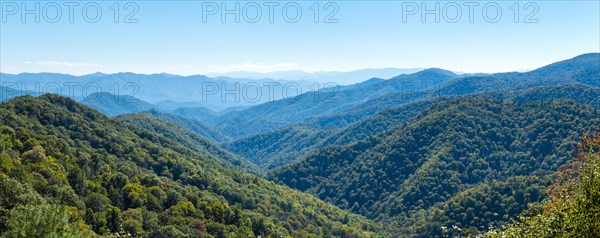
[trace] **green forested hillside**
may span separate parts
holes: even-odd
[[[168,113],[176,115],[183,117],[193,119],[199,122],[203,122],[203,123],[207,122],[210,123],[219,115],[209,109],[201,107],[182,107],[173,110]]]
[[[225,144],[227,148],[251,161],[258,161],[262,168],[272,168],[298,159],[317,149],[333,145],[341,145],[369,137],[386,130],[392,126],[413,118],[417,114],[426,106],[434,102],[459,95],[473,95],[520,102],[538,101],[548,99],[570,99],[599,108],[600,88],[600,54],[593,53],[579,56],[524,73],[507,73],[472,76],[457,76],[441,70],[432,69],[409,75],[404,75],[387,80],[379,80],[345,89],[340,92],[320,92],[321,99],[315,101],[315,93],[302,95],[290,100],[283,100],[258,106],[242,111],[221,116],[215,126],[223,129],[238,140]],[[300,140],[295,140],[294,136],[298,130],[302,131]],[[313,142],[309,144],[303,142],[309,137]],[[274,147],[271,142],[283,146]],[[323,137],[323,130],[327,136]]]
[[[360,140],[365,139],[385,131],[396,125],[405,123],[414,118],[426,108],[437,102],[452,99],[452,97],[437,97],[408,103],[398,106],[390,105],[374,115],[367,117],[338,130],[335,125],[348,124],[342,121],[348,119],[344,114],[316,119],[306,124],[302,124],[247,137],[226,143],[224,147],[233,152],[266,169],[270,169],[293,162],[318,149],[334,145],[345,145]],[[525,103],[553,99],[571,99],[583,104],[591,105],[596,108],[600,108],[600,88],[581,84],[570,84],[557,86],[539,87],[523,90],[499,91],[492,93],[477,93],[478,96]],[[333,128],[323,129],[317,128],[328,127],[327,124],[334,124]]]
[[[188,148],[175,140],[117,119],[107,117],[70,99],[54,95],[45,95],[38,98],[28,96],[16,98],[0,105],[0,180],[0,230],[10,237],[19,232],[28,238],[36,234],[92,237],[92,232],[105,235],[119,233],[145,237],[245,237],[249,235],[268,237],[282,236],[301,237],[312,235],[319,237],[335,236],[354,237],[375,236],[381,227],[358,216],[350,214],[311,196],[275,184],[225,165],[213,156]]]
[[[513,176],[504,181],[494,180],[487,182],[480,183],[472,187],[460,192],[443,202],[438,203],[428,208],[394,217],[381,219],[391,224],[394,233],[410,237],[440,237],[445,234],[441,227],[453,228],[455,235],[478,234],[492,226],[499,227],[509,222],[528,208],[529,204],[539,202],[545,197],[545,193],[551,181],[552,175],[542,176],[533,175],[531,176]]]
[[[590,105],[595,108],[600,109],[600,87],[592,86],[581,84],[569,84],[569,85],[538,87],[530,89],[517,91],[498,92],[487,94],[487,96],[499,99],[510,100],[518,102],[528,102],[552,99],[570,99],[576,101],[577,103]],[[598,81],[600,81],[599,77]]]
[[[268,176],[273,180],[316,195],[343,208],[374,218],[396,220],[397,228],[405,234],[418,234],[424,236],[439,234],[440,230],[427,230],[432,233],[418,232],[417,228],[423,224],[406,222],[407,216],[419,220],[416,214],[432,212],[435,207],[453,201],[460,203],[462,193],[473,193],[466,190],[477,186],[482,191],[486,191],[487,187],[512,186],[510,179],[516,176],[538,176],[531,179],[522,179],[523,183],[543,185],[546,177],[572,158],[576,142],[583,132],[600,130],[600,113],[597,109],[566,100],[521,103],[473,97],[462,97],[441,101],[427,108],[411,122],[398,125],[376,136],[345,146],[334,146],[317,151],[298,162],[272,171]],[[530,195],[518,197],[510,192],[506,194],[519,201],[520,207],[510,209],[502,205],[506,214],[498,213],[500,217],[493,219],[482,214],[475,214],[480,220],[462,214],[462,210],[454,211],[457,215],[443,214],[470,228],[486,227],[489,220],[505,221],[517,215],[527,202],[538,201],[540,192],[527,191]],[[487,203],[484,196],[467,196],[469,203],[478,201]],[[465,211],[469,213],[469,206],[458,206]],[[496,185],[494,180],[507,185]],[[531,187],[523,186],[525,190]]]
[[[570,85],[579,85],[596,87],[600,86],[600,54],[594,53],[578,56],[574,58],[559,62],[525,73],[508,73],[454,78],[435,87],[426,88],[421,90],[417,87],[412,87],[408,90],[394,92],[374,98],[351,107],[341,108],[333,113],[316,116],[308,120],[309,124],[324,127],[335,127],[340,128],[348,126],[366,117],[386,109],[392,105],[397,106],[419,100],[430,99],[446,96],[469,95],[482,95],[487,97],[491,95],[518,93],[531,89],[548,87],[553,88]],[[550,98],[554,96],[547,91],[541,92]],[[574,94],[564,92],[560,95]],[[577,96],[569,98],[578,100]]]
[[[539,87],[557,87],[576,84],[596,87],[600,86],[600,54],[595,53],[581,55],[567,60],[554,63],[549,65],[529,72],[519,73],[505,73],[488,75],[464,76],[452,78],[433,87],[420,87],[419,80],[412,82],[405,82],[403,90],[391,91],[384,95],[373,97],[368,100],[338,108],[326,114],[319,114],[305,120],[310,125],[322,128],[343,128],[361,120],[393,106],[398,106],[420,100],[427,100],[446,96],[469,95],[477,95],[504,94],[514,92],[519,92]]]
[[[176,116],[161,113],[154,111],[149,111],[133,114],[127,114],[117,117],[122,121],[137,127],[149,130],[153,132],[175,141],[192,150],[203,154],[209,156],[218,161],[222,161],[231,166],[256,174],[261,173],[259,168],[254,164],[230,152],[225,150],[203,137],[193,131],[189,130],[169,121],[174,121],[190,127],[196,126],[196,121],[180,118]]]
[[[346,128],[340,129],[333,128],[320,130],[303,125],[292,126],[281,129],[247,137],[223,144],[225,148],[243,157],[256,164],[264,169],[268,170],[291,163],[305,156],[311,152],[332,145],[344,145],[355,141],[364,139],[384,131],[397,124],[408,121],[414,117],[428,105],[432,104],[433,101],[425,100],[397,107],[393,107],[351,125]]]
[[[406,122],[412,119],[423,110],[434,103],[443,101],[453,98],[441,96],[417,101],[397,106],[392,105],[374,115],[365,118],[346,127],[329,137],[323,144],[328,145],[336,144],[343,145],[375,135],[388,129],[395,125]],[[565,99],[577,101],[577,103],[590,105],[600,110],[600,87],[591,86],[582,84],[568,84],[566,85],[544,86],[521,90],[496,91],[493,93],[477,93],[473,96],[486,97],[501,100],[506,100],[523,103],[541,101],[552,99]],[[328,121],[336,117],[326,117],[315,119],[313,123],[326,124],[338,124],[338,122]],[[341,113],[338,118],[345,118]],[[343,125],[347,123],[339,123]]]
[[[584,136],[583,140],[580,144],[578,156],[570,165],[560,171],[559,175],[548,191],[548,196],[543,202],[532,204],[529,209],[514,222],[508,225],[493,228],[482,236],[491,238],[504,237],[600,237],[600,133],[591,133]]]
[[[194,119],[190,119],[185,117],[167,113],[160,112],[156,110],[150,110],[142,112],[142,113],[150,115],[160,120],[176,124],[200,136],[210,140],[214,142],[222,142],[231,139],[223,133],[217,130],[213,129],[198,121]]]
[[[291,98],[269,102],[242,111],[229,113],[219,117],[215,125],[224,132],[234,138],[238,138],[258,134],[308,120],[314,117],[335,113],[341,110],[350,110],[367,101],[395,92],[422,90],[441,84],[458,76],[449,71],[438,69],[429,69],[408,75],[401,75],[387,80],[364,84],[360,87],[341,88],[333,87],[325,88],[316,92],[308,92]]]
[[[223,144],[223,147],[243,157],[262,168],[268,170],[291,163],[312,151],[323,147],[322,143],[329,134],[336,132],[333,130],[317,130],[301,126],[293,126],[244,138],[231,142]]]
[[[476,235],[518,237],[522,234],[547,237],[597,235],[598,207],[597,154],[600,136],[585,137],[583,144],[576,146],[584,134],[600,130],[600,54],[586,54],[524,73],[461,75],[438,69],[431,69],[386,80],[374,79],[334,91],[325,90],[243,109],[231,108],[218,113],[202,108],[181,108],[170,112],[181,116],[150,110],[153,105],[145,103],[132,105],[127,101],[136,99],[108,94],[98,105],[88,104],[100,112],[65,97],[54,95],[17,97],[0,105],[0,237],[92,237],[96,236],[179,237],[433,237]],[[52,80],[66,80],[64,75],[50,75]],[[116,74],[133,79],[136,74]],[[190,82],[204,77],[184,77]],[[99,73],[88,80],[105,77]],[[169,77],[163,74],[143,78]],[[570,164],[578,151],[580,157]],[[106,116],[131,113],[115,117]]]

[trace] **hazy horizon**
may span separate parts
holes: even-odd
[[[222,77],[233,77],[227,75],[236,74],[247,74],[264,75],[266,76],[275,74],[290,73],[315,74],[338,73],[348,73],[360,71],[373,70],[413,70],[420,71],[428,69],[433,69],[437,68],[450,71],[456,74],[489,74],[498,73],[521,72],[527,72],[556,62],[560,60],[547,62],[533,68],[515,68],[514,70],[498,71],[465,71],[433,66],[411,67],[391,67],[363,68],[359,68],[347,70],[338,70],[334,69],[328,70],[318,70],[314,71],[298,69],[290,70],[281,70],[262,72],[263,71],[241,70],[237,70],[221,72],[203,72],[191,74],[180,74],[172,72],[150,72],[152,73],[129,71],[119,71],[111,72],[99,70],[100,71],[81,73],[74,73],[51,71],[33,71],[11,72],[5,72],[0,69],[0,73],[14,75],[31,73],[34,74],[38,73],[43,74],[43,73],[52,74],[62,74],[76,76],[81,76],[97,74],[117,74],[128,73],[144,75],[149,75],[162,74],[186,77],[193,76]],[[565,60],[573,58],[578,56],[587,54],[600,53],[600,52],[584,52],[586,53],[577,54],[567,58],[562,59]],[[58,64],[59,62],[52,62]]]

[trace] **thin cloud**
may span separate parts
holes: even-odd
[[[100,64],[90,63],[78,63],[62,61],[40,61],[36,62],[28,61],[24,61],[24,64],[34,65],[45,66],[49,66],[70,67],[104,67],[104,66]]]

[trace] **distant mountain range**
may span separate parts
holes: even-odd
[[[224,73],[210,73],[206,76],[217,77],[229,77],[236,78],[259,79],[299,80],[304,80],[321,83],[328,83],[332,82],[341,85],[349,85],[362,82],[369,78],[383,78],[385,79],[394,77],[403,74],[411,74],[422,70],[425,68],[409,68],[405,69],[397,68],[383,68],[379,69],[364,69],[346,72],[334,71],[308,72],[296,70],[292,71],[283,71],[267,73],[260,73],[243,71],[239,71]]]
[[[391,106],[373,115],[368,116],[343,128],[318,129],[318,126],[296,125],[246,137],[223,144],[225,148],[248,159],[259,166],[269,170],[295,161],[318,149],[335,145],[344,145],[368,138],[398,125],[406,123],[414,118],[425,109],[436,103],[450,99],[452,97],[437,97],[404,104],[399,106]],[[531,89],[515,91],[502,91],[491,94],[479,93],[472,96],[495,98],[499,100],[509,100],[517,102],[528,102],[552,99],[571,99],[583,104],[587,104],[600,109],[600,87],[596,87],[578,84],[544,87],[538,87]],[[315,120],[315,123],[322,123],[327,124],[331,122]]]
[[[232,95],[216,93],[209,96],[202,92],[202,85],[223,85],[229,89],[236,88],[236,83],[241,82],[256,85],[267,82],[274,83],[291,83],[307,88],[312,87],[308,81],[279,81],[238,79],[222,77],[212,78],[204,76],[193,76],[185,77],[167,74],[141,75],[129,73],[109,74],[97,73],[78,77],[60,74],[1,74],[3,83],[2,96],[4,100],[19,95],[39,95],[40,91],[56,92],[63,95],[68,95],[109,115],[117,115],[145,111],[151,109],[173,114],[196,120],[232,138],[241,138],[299,124],[318,129],[345,127],[387,108],[419,100],[441,96],[490,93],[500,90],[518,90],[544,86],[562,85],[577,83],[593,86],[600,86],[596,78],[600,78],[600,67],[597,63],[600,54],[594,53],[583,55],[524,73],[503,73],[484,75],[458,75],[452,72],[440,69],[429,69],[410,74],[403,74],[387,79],[373,77],[375,73],[390,72],[397,72],[397,69],[355,71],[356,74],[370,74],[359,83],[307,92],[300,95],[280,100],[275,96],[270,100],[251,103],[230,101],[245,95]],[[87,89],[86,97],[80,97],[73,88]],[[300,76],[301,72],[289,72],[289,75]],[[205,98],[207,103],[198,103]],[[103,92],[96,92],[99,87]],[[25,91],[19,89],[35,89]],[[260,90],[270,90],[264,87]]]
[[[360,104],[396,92],[419,92],[460,76],[448,71],[437,69],[430,69],[407,75],[402,75],[386,80],[373,79],[361,84],[323,90],[307,93],[288,99],[275,101],[263,104],[241,111],[229,113],[219,117],[217,127],[234,137],[242,137],[286,126],[295,123],[301,123],[313,118],[355,108],[360,108]]]
[[[128,73],[104,74],[100,73],[78,76],[50,73],[34,73],[8,74],[0,73],[2,86],[22,91],[32,91],[38,94],[49,93],[54,93],[70,97],[79,100],[88,96],[93,93],[108,93],[135,97],[153,104],[157,104],[161,108],[172,109],[184,106],[189,107],[203,107],[218,111],[233,107],[249,106],[293,96],[319,88],[314,82],[303,80],[284,80],[264,79],[256,80],[221,77],[213,78],[201,75],[185,76],[166,74],[150,74],[152,75]]]
[[[444,96],[468,95],[481,93],[486,94],[500,91],[521,90],[544,86],[550,86],[574,84],[583,84],[593,86],[600,86],[600,64],[600,54],[592,53],[555,63],[526,73],[505,73],[482,76],[459,75],[440,69],[429,69],[408,75],[402,75],[386,80],[372,79],[373,83],[368,81],[362,85],[342,87],[337,90],[324,90],[308,93],[286,100],[280,100],[255,106],[242,111],[229,113],[219,117],[213,125],[233,137],[242,137],[260,133],[296,124],[307,124],[312,127],[323,128],[339,128],[344,127],[392,106],[397,106],[419,100]]]

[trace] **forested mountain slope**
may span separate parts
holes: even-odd
[[[336,112],[345,108],[352,108],[357,104],[394,92],[399,92],[407,90],[424,89],[433,87],[458,76],[448,71],[437,69],[429,69],[408,75],[402,75],[386,80],[380,81],[370,84],[364,84],[363,87],[355,87],[347,89],[334,87],[320,90],[315,92],[308,92],[295,97],[265,103],[242,111],[229,113],[218,118],[216,125],[224,132],[236,138],[252,135],[283,127],[295,123],[302,122],[312,117],[326,114]]]
[[[305,93],[298,96],[266,103],[242,111],[229,113],[216,118],[214,126],[220,128],[223,132],[235,138],[240,138],[275,130],[298,123],[305,123],[322,128],[342,128],[392,106],[398,106],[418,100],[429,99],[441,96],[470,95],[481,93],[487,94],[499,91],[524,90],[542,86],[558,86],[570,84],[582,84],[592,86],[600,86],[600,54],[596,53],[582,55],[566,60],[548,65],[535,70],[523,73],[503,73],[487,75],[457,75],[448,71],[432,68],[408,75],[402,75],[386,80],[375,79],[371,82],[338,88],[329,88],[314,92]]]
[[[2,224],[16,224],[34,220],[41,224],[25,231],[33,233],[43,231],[42,228],[63,227],[67,221],[69,229],[93,231],[98,234],[123,232],[138,236],[173,237],[196,236],[219,237],[257,235],[265,237],[282,236],[302,237],[307,235],[361,237],[374,235],[378,230],[377,225],[313,197],[273,183],[225,165],[217,158],[191,149],[172,139],[114,118],[109,118],[68,98],[54,95],[46,95],[36,98],[26,95],[0,104],[0,147],[2,151],[0,158],[1,199],[0,220],[8,222]],[[52,208],[45,204],[67,205],[66,210]],[[52,216],[69,218],[55,220]]]
[[[183,107],[172,110],[168,113],[176,115],[183,117],[195,120],[201,122],[210,124],[214,123],[214,119],[218,116],[218,114],[206,108],[200,107]]]
[[[58,74],[38,74],[0,75],[20,82],[28,79],[46,82],[76,80],[112,82],[133,82],[159,89],[159,79],[191,86],[183,92],[175,85],[143,94],[146,99],[159,100],[172,114],[150,110],[154,105],[129,96],[117,96],[106,93],[94,94],[82,103],[57,95],[17,97],[0,105],[0,233],[11,234],[24,230],[27,238],[50,234],[60,237],[88,237],[98,235],[131,235],[143,237],[441,237],[453,225],[452,232],[467,231],[471,234],[509,223],[532,202],[539,202],[546,198],[546,190],[558,171],[575,157],[577,143],[584,132],[600,131],[600,53],[583,55],[523,73],[459,75],[440,69],[430,69],[385,80],[376,78],[354,85],[308,93],[247,108],[241,107],[215,112],[186,101],[188,96],[202,98],[192,86],[210,79],[204,76],[142,75],[123,73],[109,75],[95,74],[78,77]],[[552,224],[561,217],[547,215],[558,208],[537,205],[528,211],[542,216],[509,226],[508,231],[514,232],[534,221],[535,226],[569,230]],[[2,87],[2,100],[34,91],[16,91]],[[219,101],[219,94],[207,106],[217,109],[233,105]],[[558,214],[570,216],[574,210],[559,210]],[[217,78],[217,82],[232,83],[228,78]],[[550,195],[551,202],[565,202]],[[179,101],[168,101],[169,97],[177,97]],[[581,210],[578,205],[567,209]]]
[[[191,119],[173,114],[160,112],[156,110],[149,110],[140,113],[148,114],[159,119],[163,121],[174,123],[189,130],[190,131],[210,140],[214,142],[222,142],[231,139],[223,133],[208,126],[202,123],[197,120]]]
[[[421,210],[426,210],[437,204],[445,202],[469,188],[495,180],[504,181],[515,176],[546,176],[571,159],[577,139],[583,132],[600,130],[600,113],[597,109],[566,100],[546,101],[529,103],[507,102],[475,97],[460,97],[439,102],[429,107],[412,121],[392,128],[376,136],[344,146],[334,146],[317,151],[298,162],[272,171],[268,176],[273,180],[316,195],[341,207],[371,217],[387,218],[391,217],[404,218]],[[513,209],[505,219],[517,215]],[[468,216],[458,220],[468,224]]]
[[[426,108],[437,102],[453,99],[449,96],[426,99],[390,107],[341,129],[332,128],[319,130],[320,126],[309,123],[285,128],[247,137],[224,144],[225,148],[243,157],[265,169],[271,169],[297,160],[315,150],[334,145],[344,145],[373,136],[387,130],[396,125],[404,123],[414,118]],[[494,93],[477,93],[478,96],[518,102],[531,102],[552,99],[571,99],[581,104],[588,104],[600,109],[600,88],[579,84],[571,84],[558,86],[538,87],[522,90],[498,91]],[[328,118],[321,118],[322,120],[314,123],[325,125],[331,123],[339,123],[333,117]]]
[[[243,157],[262,168],[268,170],[291,163],[305,155],[309,152],[323,147],[322,142],[334,131],[324,130],[315,130],[307,127],[299,126],[292,126],[277,130],[247,137],[231,142],[222,144],[224,148]]]
[[[247,159],[262,168],[268,170],[291,163],[303,157],[314,150],[333,145],[344,145],[354,141],[364,139],[384,131],[393,125],[410,120],[423,110],[426,106],[430,105],[433,101],[420,101],[402,106],[389,109],[370,117],[368,117],[346,128],[340,129],[318,129],[303,125],[292,126],[247,137],[223,144],[225,148]]]
[[[584,136],[579,146],[579,152],[573,163],[566,168],[560,171],[559,176],[547,191],[548,197],[541,203],[532,204],[526,212],[511,224],[505,226],[493,228],[481,237],[497,237],[501,235],[507,237],[520,237],[524,236],[539,237],[600,237],[600,192],[600,144],[600,134],[592,133]],[[452,230],[448,232],[461,233]]]
[[[443,96],[502,94],[522,91],[539,87],[547,87],[579,84],[596,87],[600,86],[600,53],[595,53],[581,55],[567,60],[554,63],[535,70],[523,73],[505,73],[454,78],[436,86],[422,89],[413,85],[408,84],[407,90],[395,92],[380,96],[350,107],[341,108],[337,111],[312,117],[306,121],[311,125],[323,128],[342,128],[392,106],[397,106],[418,100],[431,99]]]
[[[176,118],[176,116],[161,113],[154,111],[149,111],[145,112],[132,114],[127,114],[117,117],[122,121],[140,128],[146,129],[153,132],[175,141],[188,148],[195,151],[212,157],[218,161],[222,161],[231,166],[256,174],[261,173],[259,168],[254,164],[230,152],[223,149],[222,148],[196,133],[174,123],[168,122],[171,118]]]

